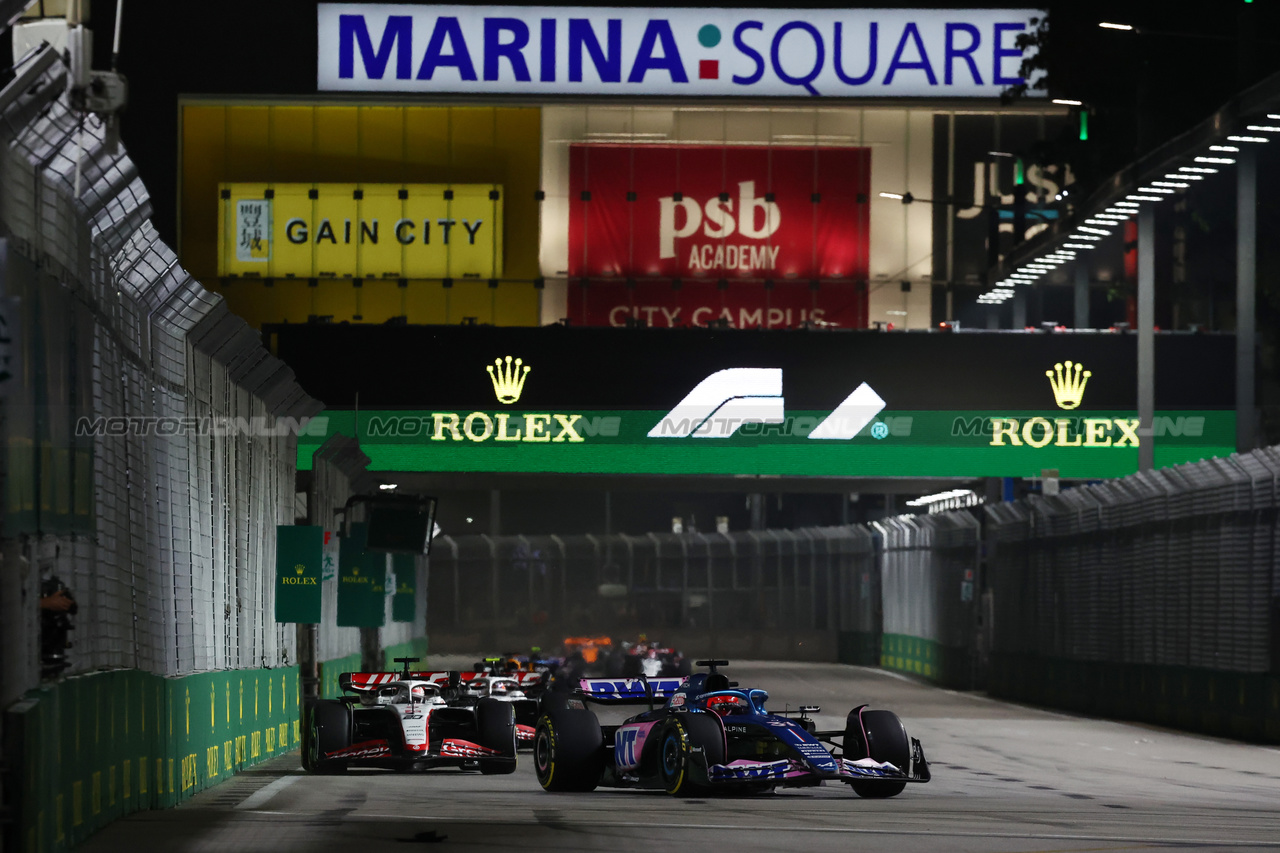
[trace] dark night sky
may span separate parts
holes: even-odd
[[[1049,4],[1052,29],[1047,52],[1054,95],[1089,101],[1095,108],[1089,144],[1061,152],[1075,164],[1078,177],[1088,183],[1106,177],[1134,158],[1209,115],[1244,84],[1280,69],[1280,43],[1252,43],[1258,34],[1280,33],[1280,4],[1236,1],[1173,3],[1075,0]],[[123,138],[152,194],[160,234],[172,244],[175,240],[177,99],[181,93],[305,95],[315,92],[315,3],[296,0],[222,0],[218,3],[126,4],[121,67],[130,80],[130,103],[123,121]],[[94,4],[99,67],[107,66],[115,4],[100,1]],[[1198,35],[1139,35],[1102,30],[1096,24],[1102,20],[1125,22],[1158,31]],[[983,3],[934,3],[919,6],[971,8]],[[850,7],[849,3],[805,2],[810,7]],[[702,6],[744,7],[741,3],[701,2]]]

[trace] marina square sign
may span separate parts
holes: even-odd
[[[318,90],[327,91],[506,94],[793,97],[998,97],[1004,88],[1024,82],[1018,70],[1031,51],[1017,47],[1017,35],[1034,30],[1044,11],[1033,9],[767,9],[538,7],[323,3],[318,6]]]

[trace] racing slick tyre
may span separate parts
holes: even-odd
[[[845,747],[844,756],[854,760],[868,757],[879,762],[889,762],[907,774],[911,765],[911,747],[905,728],[896,714],[886,710],[863,710],[851,712],[847,719],[844,741]],[[901,793],[906,787],[906,782],[874,781],[855,781],[850,784],[857,795],[864,798],[889,798]]]
[[[603,737],[598,718],[591,710],[551,706],[545,709],[537,724],[534,745],[534,760],[536,777],[544,790],[551,792],[586,792],[594,790],[600,782],[604,766],[602,752]]]
[[[306,704],[302,728],[303,740],[301,751],[304,770],[321,773],[345,771],[346,763],[338,761],[326,761],[323,756],[351,746],[351,713],[343,703],[331,700],[317,700]]]
[[[476,713],[478,733],[478,742],[483,746],[499,751],[501,757],[492,759],[480,759],[479,766],[482,774],[488,775],[514,773],[516,769],[516,739],[515,712],[512,704],[489,698],[479,700]]]
[[[694,781],[692,762],[693,749],[700,747],[704,762],[700,775],[705,779],[706,769],[712,765],[725,763],[725,735],[718,721],[705,714],[682,714],[668,722],[662,731],[658,746],[658,777],[667,793],[677,796],[684,796],[705,793],[707,787]]]

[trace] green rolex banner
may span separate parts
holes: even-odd
[[[321,588],[322,553],[324,532],[321,527],[281,525],[277,529],[275,611],[275,622],[317,623],[321,621],[322,593]]]
[[[342,537],[339,550],[337,625],[344,627],[382,627],[385,621],[386,554],[365,552],[367,525],[362,523],[352,523],[346,536]]]
[[[395,590],[392,606],[392,617],[394,622],[414,622],[416,615],[416,592],[417,556],[413,554],[394,553],[392,557],[395,577]]]

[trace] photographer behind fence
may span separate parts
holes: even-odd
[[[65,651],[72,646],[67,635],[74,627],[70,618],[78,612],[78,605],[68,589],[56,575],[51,575],[41,582],[40,613],[42,678],[54,678],[70,665]]]

